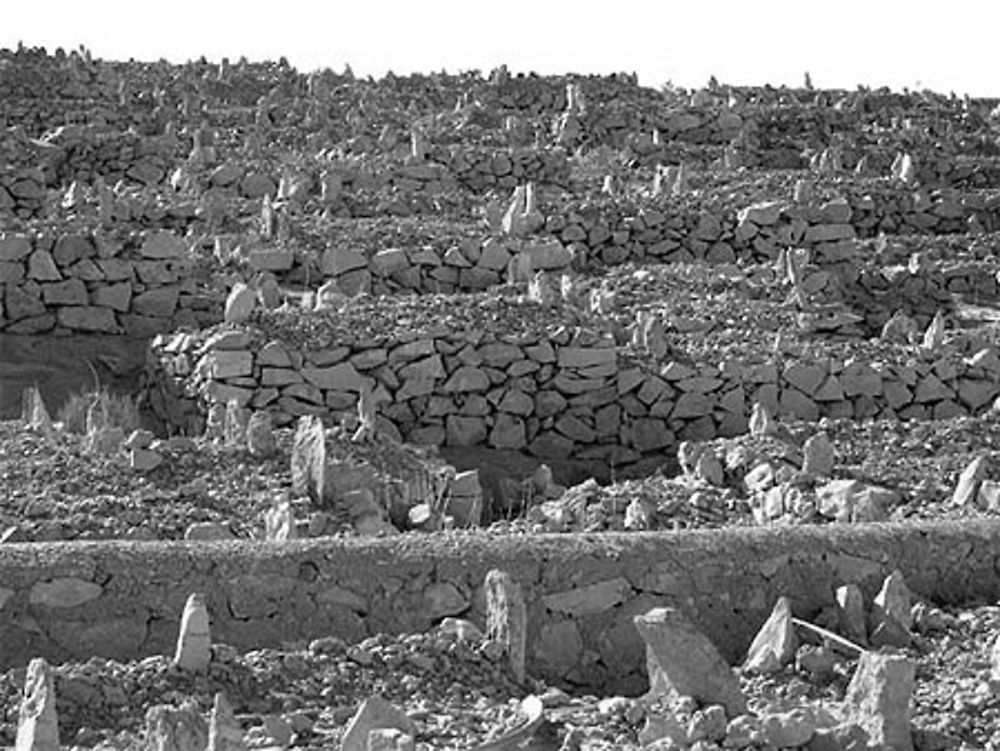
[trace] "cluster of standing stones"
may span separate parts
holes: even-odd
[[[22,50],[0,54],[0,331],[4,336],[110,334],[149,339],[146,387],[155,416],[173,432],[231,431],[253,451],[268,452],[270,426],[297,425],[299,485],[319,500],[331,489],[370,510],[365,530],[384,531],[380,499],[326,457],[328,419],[358,411],[356,440],[519,451],[542,461],[572,459],[642,474],[685,443],[766,430],[772,418],[935,419],[983,412],[1000,396],[1000,360],[990,343],[972,336],[944,341],[956,295],[993,299],[1000,293],[993,255],[1000,218],[1000,183],[995,102],[934,94],[709,86],[692,94],[641,88],[633,76],[543,78],[496,71],[365,80],[329,71],[303,75],[285,63],[114,63],[92,59],[87,51]],[[905,644],[917,611],[896,574],[866,611],[861,593],[845,583],[832,622],[862,656],[840,715],[760,719],[749,714],[733,672],[680,611],[658,607],[636,616],[652,694],[692,697],[700,708],[692,730],[657,718],[645,739],[684,746],[707,738],[739,749],[773,731],[791,747],[839,748],[848,741],[822,738],[861,732],[879,747],[912,748],[906,709],[915,676],[912,661],[864,648]],[[615,327],[614,289],[575,298],[572,281],[626,264],[698,264],[767,272],[809,312],[810,300],[836,304],[831,319],[803,329],[812,349],[686,354],[670,338],[693,330],[668,309],[641,314],[625,332]],[[546,606],[572,617],[545,626],[551,672],[561,678],[580,662],[583,643],[573,617],[603,612],[623,601],[613,581],[550,595]],[[525,605],[514,581],[497,571],[486,581],[489,637],[502,643],[515,677],[524,678]],[[29,667],[17,748],[56,748],[55,701],[48,666],[37,659]],[[479,492],[474,476],[431,472],[402,451],[404,496],[429,506],[450,482],[456,514],[475,524]],[[745,669],[766,672],[802,658],[788,601],[780,601],[748,654]],[[208,722],[151,709],[149,736],[184,725],[212,749],[241,747],[223,696]],[[202,670],[211,655],[204,601],[193,595],[184,613],[175,661],[180,670]],[[358,716],[384,718],[359,730],[356,748],[407,748],[407,727],[387,709],[362,709]],[[126,439],[136,470],[159,464],[151,433]],[[271,539],[287,539],[289,520],[279,507],[268,521]],[[824,344],[878,339],[854,353]],[[965,488],[982,486],[982,468],[970,468]],[[827,656],[806,653],[818,671]]]
[[[865,647],[905,647],[912,641],[911,630],[941,628],[949,616],[915,601],[898,570],[888,577],[869,606],[857,585],[840,586],[831,619],[849,639],[793,617],[789,599],[781,597],[751,645],[740,670],[748,675],[774,674],[791,664],[818,675],[833,669],[835,649],[859,655],[859,661],[842,703],[762,713],[750,711],[737,673],[679,608],[658,607],[633,617],[634,626],[644,642],[649,680],[648,700],[664,700],[691,716],[687,724],[680,722],[673,710],[649,714],[639,737],[645,748],[698,748],[698,742],[721,744],[725,748],[757,747],[826,749],[859,748],[914,749],[914,740],[909,718],[909,701],[915,685],[915,661],[899,653],[878,653]],[[153,705],[147,710],[144,734],[145,748],[224,751],[261,747],[280,748],[268,734],[282,736],[280,719],[245,733],[223,693],[216,693],[207,722],[194,703]],[[528,610],[519,584],[508,574],[494,568],[484,581],[487,611],[485,635],[472,622],[447,618],[438,629],[461,639],[484,641],[504,659],[507,674],[524,685]],[[28,751],[55,751],[60,748],[56,693],[51,666],[38,657],[28,665],[18,721],[16,748]],[[414,725],[408,716],[376,693],[362,702],[344,730],[340,747],[346,751],[414,750]],[[206,674],[214,658],[209,612],[202,594],[189,595],[183,611],[172,664],[175,670],[191,675]],[[545,717],[541,698],[529,695],[521,704],[527,723],[476,749],[517,748],[530,738]],[[804,629],[830,638],[823,648],[804,644],[796,629]]]

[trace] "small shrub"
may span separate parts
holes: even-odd
[[[95,404],[107,414],[107,427],[121,427],[126,434],[140,427],[141,421],[137,398],[133,398],[125,394],[113,394],[103,387],[98,391],[74,392],[59,410],[56,419],[62,423],[66,431],[77,434],[85,434],[87,430],[87,412]]]

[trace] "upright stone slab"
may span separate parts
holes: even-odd
[[[49,664],[43,658],[33,658],[28,666],[25,681],[23,697],[20,705],[18,726],[15,744],[16,751],[59,751],[60,747],[53,676]]]
[[[979,455],[963,470],[958,480],[951,502],[953,506],[961,507],[970,505],[976,501],[979,489],[989,470],[987,455]]]
[[[278,502],[265,512],[265,531],[266,539],[271,542],[283,542],[297,537],[295,519],[289,500],[284,500]]]
[[[33,429],[41,431],[46,436],[51,435],[53,427],[50,415],[37,386],[32,386],[27,389],[22,397],[22,419]]]
[[[201,671],[207,669],[210,659],[211,638],[209,616],[203,594],[194,593],[189,596],[182,616],[174,660],[175,665],[184,670],[191,671]]]
[[[485,589],[487,608],[487,638],[505,646],[511,671],[516,681],[523,682],[526,676],[525,664],[527,623],[526,606],[522,591],[518,583],[506,572],[494,569],[485,576]]]
[[[945,329],[945,321],[943,313],[939,310],[935,315],[928,327],[925,331],[923,336],[922,347],[925,351],[932,352],[939,352],[944,341]]]
[[[208,741],[208,727],[193,700],[178,707],[167,705],[156,705],[149,708],[146,714],[145,741],[144,751],[199,751],[205,748]]]
[[[793,658],[798,645],[793,623],[790,602],[787,597],[779,597],[771,614],[757,634],[749,649],[745,664],[745,670],[757,673],[767,673],[779,671]]]
[[[250,410],[240,406],[238,400],[232,398],[226,403],[225,424],[225,443],[230,446],[235,447],[245,446],[247,439],[247,433],[250,416]]]
[[[217,692],[214,698],[213,706],[209,721],[207,751],[243,751],[247,748],[240,725],[234,714],[233,709],[223,693]]]
[[[894,570],[884,581],[881,589],[872,602],[872,628],[876,627],[884,618],[891,618],[905,629],[910,629],[912,625],[912,595],[905,582],[903,575],[899,570]]]
[[[867,629],[864,596],[859,586],[853,583],[838,587],[835,592],[839,618],[839,627],[842,634],[860,646],[864,646],[867,642]]]
[[[647,648],[647,665],[650,683],[650,696],[671,698],[689,696],[704,704],[721,704],[726,710],[728,717],[732,718],[746,712],[746,700],[742,693],[737,677],[709,639],[679,610],[663,606],[634,617],[634,623]]]
[[[293,489],[299,493],[307,493],[313,502],[322,506],[325,500],[326,478],[326,460],[325,431],[321,420],[315,416],[303,416],[298,423],[294,441],[291,461]]]
[[[752,436],[757,437],[772,435],[777,431],[777,426],[773,419],[765,407],[760,402],[754,402],[751,415],[749,422],[749,429]]]
[[[251,316],[257,304],[257,294],[255,290],[243,282],[237,282],[233,287],[227,298],[224,313],[224,322],[238,324],[246,322]]]
[[[825,432],[820,432],[810,437],[803,446],[803,472],[812,475],[823,477],[828,477],[832,475],[835,465],[836,456],[834,446]]]
[[[365,699],[347,725],[342,740],[341,751],[368,751],[369,733],[374,730],[393,728],[414,737],[416,733],[415,725],[408,716],[377,694]]]
[[[915,665],[912,659],[902,655],[880,654],[867,651],[862,654],[844,698],[844,711],[847,719],[863,727],[869,733],[869,743],[876,748],[897,751],[913,751],[909,707],[915,680]]]
[[[226,410],[226,405],[216,403],[211,405],[208,411],[204,436],[206,440],[215,441],[223,440],[225,436]]]
[[[274,454],[276,447],[276,441],[273,433],[271,417],[269,412],[259,409],[251,414],[247,427],[247,449],[254,458],[266,458]]]

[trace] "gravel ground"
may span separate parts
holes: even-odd
[[[296,748],[327,749],[338,746],[345,726],[363,698],[377,693],[407,713],[416,726],[417,749],[468,749],[498,737],[523,722],[519,701],[530,694],[542,696],[546,718],[528,749],[637,749],[643,747],[643,728],[670,715],[687,728],[707,720],[691,701],[669,704],[643,697],[574,696],[530,678],[519,686],[506,671],[503,658],[488,641],[437,631],[425,634],[373,637],[352,646],[330,637],[285,650],[261,650],[241,654],[216,643],[208,672],[186,673],[173,666],[167,657],[150,657],[138,662],[121,663],[95,658],[83,663],[67,663],[55,668],[61,738],[66,746],[126,749],[139,745],[147,708],[157,704],[179,705],[192,698],[202,713],[209,712],[215,691],[223,691],[232,704],[247,738],[282,737]],[[986,749],[1000,746],[1000,692],[991,676],[991,648],[1000,624],[1000,607],[983,605],[949,613],[926,607],[917,622],[912,646],[903,651],[916,662],[916,685],[911,704],[911,720],[919,749]],[[815,728],[831,725],[857,661],[803,638],[794,663],[765,677],[740,671],[740,681],[750,709],[743,725],[767,727],[768,717],[799,710]],[[16,726],[17,704],[25,671],[21,669],[0,674],[0,743],[12,744]],[[768,731],[761,729],[754,748],[767,748]],[[710,744],[697,747],[706,751],[722,747]]]
[[[822,420],[819,424],[783,423],[779,436],[722,438],[694,445],[693,450],[715,452],[724,466],[722,482],[707,482],[689,472],[663,473],[601,485],[592,480],[567,489],[520,477],[522,512],[492,524],[483,534],[658,529],[690,529],[766,523],[826,523],[832,519],[814,510],[764,521],[755,511],[760,500],[746,482],[746,475],[761,462],[788,466],[793,484],[813,490],[832,479],[853,480],[897,492],[899,502],[887,511],[886,520],[978,518],[1000,514],[1000,508],[983,502],[957,507],[950,503],[960,474],[976,457],[987,457],[986,479],[1000,480],[1000,414],[932,421],[878,421]],[[160,467],[145,473],[130,469],[125,453],[98,456],[85,450],[83,436],[57,432],[53,451],[48,438],[16,421],[0,421],[0,527],[7,542],[85,539],[183,539],[189,525],[208,521],[226,528],[236,537],[251,538],[262,535],[264,512],[280,499],[291,497],[296,517],[307,535],[354,534],[346,509],[318,509],[306,498],[292,495],[290,463],[294,430],[276,429],[277,453],[264,460],[204,439],[173,438],[159,445],[166,459]],[[804,441],[821,430],[828,435],[837,456],[831,477],[805,477],[799,471]],[[630,515],[640,507],[645,515],[643,523],[630,521]]]

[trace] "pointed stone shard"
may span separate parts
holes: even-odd
[[[225,443],[232,447],[242,447],[246,445],[250,411],[246,408],[241,406],[236,398],[230,400],[226,403],[225,422]]]
[[[260,231],[262,236],[266,239],[274,239],[276,232],[276,218],[275,213],[269,193],[265,193],[262,199],[261,215],[260,220]]]
[[[1000,681],[1000,632],[995,639],[991,651],[991,666],[990,675],[992,680],[996,681]]]
[[[666,331],[663,323],[659,316],[649,311],[639,311],[636,316],[635,331],[633,342],[638,348],[657,358],[662,358],[668,351],[668,345]]]
[[[887,655],[865,651],[861,656],[854,675],[847,689],[844,700],[844,711],[847,719],[865,729],[872,747],[897,751],[912,751],[913,747],[910,723],[910,701],[915,681],[915,665],[912,659],[901,655]]]
[[[175,665],[186,671],[199,671],[206,670],[210,662],[211,642],[209,614],[202,593],[193,593],[188,598],[182,616],[174,660]]]
[[[377,405],[375,401],[373,391],[369,382],[365,380],[361,386],[357,407],[358,413],[358,427],[352,437],[353,442],[357,443],[370,442],[375,439]]]
[[[873,626],[877,626],[884,618],[890,618],[894,620],[905,629],[909,630],[912,625],[912,595],[905,582],[903,575],[899,570],[894,570],[884,581],[881,589],[874,599],[872,605],[872,616]]]
[[[823,477],[828,477],[832,475],[835,465],[836,456],[834,446],[824,431],[810,437],[803,446],[803,462],[802,471],[808,474]]]
[[[290,501],[286,498],[280,500],[265,512],[265,539],[270,542],[283,542],[297,537],[297,529]]]
[[[237,282],[231,290],[227,298],[224,313],[224,322],[238,324],[246,322],[252,314],[257,304],[257,294],[251,287],[242,282]]]
[[[27,388],[22,397],[22,418],[32,429],[40,431],[46,436],[51,437],[53,430],[52,420],[37,385]]]
[[[935,315],[924,334],[922,346],[925,351],[934,352],[939,350],[944,341],[945,323],[943,312],[939,310]]]
[[[60,747],[54,684],[51,668],[43,658],[34,658],[29,663],[26,675],[23,696],[20,706],[15,746],[16,751],[59,751]]]
[[[318,505],[323,505],[325,500],[326,476],[326,458],[325,431],[319,416],[303,416],[298,422],[294,441],[291,461],[293,490],[298,493],[307,493],[312,501]]]
[[[662,165],[658,164],[655,170],[652,191],[652,197],[658,197],[664,193],[668,184],[667,179],[667,169]]]
[[[867,633],[864,597],[860,588],[855,584],[847,584],[837,588],[835,595],[839,613],[839,628],[845,637],[860,645],[867,644]]]
[[[913,157],[908,153],[904,153],[900,161],[899,170],[897,177],[903,182],[908,184],[914,182],[916,177],[916,169]]]
[[[746,702],[737,677],[708,638],[680,611],[674,608],[655,608],[634,618],[635,625],[646,646],[651,698],[661,696],[668,698],[689,696],[704,704],[721,704],[729,717],[735,717],[746,712]]]
[[[804,280],[804,269],[809,264],[810,256],[808,249],[804,248],[791,248],[785,255],[785,273],[787,281],[796,289],[800,291]]]
[[[214,698],[213,706],[209,721],[207,751],[244,751],[247,747],[244,741],[242,730],[230,704],[223,693],[217,692]]]
[[[205,748],[208,741],[208,728],[195,703],[191,700],[178,707],[167,705],[156,705],[149,708],[146,714],[145,741],[144,751],[199,751]]]
[[[965,506],[973,504],[976,500],[981,485],[986,478],[988,470],[988,456],[982,455],[977,457],[964,469],[959,478],[951,502],[952,506]]]
[[[639,497],[634,497],[626,508],[624,520],[624,528],[629,531],[640,531],[652,529],[652,521],[651,512],[646,503]]]
[[[777,431],[777,425],[765,407],[759,401],[753,404],[749,425],[750,432],[753,437],[761,437],[775,434]]]
[[[342,740],[341,751],[368,751],[369,734],[373,730],[393,728],[412,736],[416,734],[416,727],[410,718],[376,693],[364,701],[347,725]]]
[[[204,438],[210,441],[218,441],[223,439],[225,435],[226,411],[226,405],[219,403],[215,403],[209,408],[206,423]]]
[[[758,632],[749,649],[744,667],[748,671],[756,673],[769,673],[779,671],[793,659],[799,643],[794,628],[790,603],[787,597],[779,597],[768,619]]]
[[[485,589],[487,609],[487,638],[502,645],[506,652],[511,672],[517,682],[524,682],[526,675],[525,661],[527,630],[526,604],[520,585],[507,573],[493,568],[485,577]]]
[[[688,189],[689,175],[689,171],[686,165],[682,163],[677,170],[676,177],[671,186],[671,195],[674,197],[680,197],[686,194]]]

